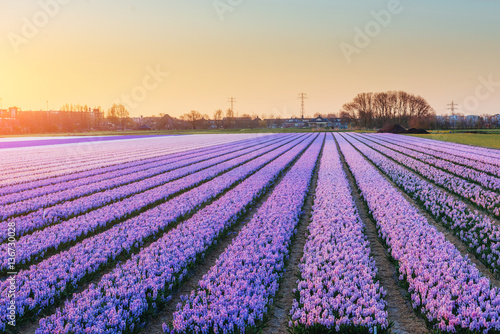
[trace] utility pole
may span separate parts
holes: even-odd
[[[299,95],[299,99],[301,99],[301,115],[302,119],[304,119],[305,107],[304,100],[307,99],[307,94],[303,93],[300,93]]]
[[[236,101],[237,100],[233,97],[230,97],[228,101],[229,102],[231,103],[231,111],[234,117],[234,104]]]
[[[455,101],[452,101],[451,103],[452,104],[448,104],[449,108],[447,108],[447,110],[451,110],[452,115],[455,115],[455,110],[457,110],[457,108],[459,105],[453,102]]]

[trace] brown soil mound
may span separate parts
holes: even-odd
[[[397,124],[395,125],[390,125],[386,126],[379,130],[378,129],[378,133],[391,133],[396,134],[407,133],[406,129],[404,129],[401,125]]]
[[[406,133],[411,134],[428,134],[430,133],[425,130],[426,129],[419,128],[411,128],[407,130]]]

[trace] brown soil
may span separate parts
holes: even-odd
[[[407,297],[408,292],[401,286],[398,278],[399,274],[396,268],[391,262],[387,251],[378,235],[375,222],[368,216],[368,209],[360,194],[354,179],[341,151],[341,157],[347,177],[352,189],[352,194],[360,216],[365,225],[365,233],[370,244],[371,254],[375,261],[378,271],[378,278],[382,286],[387,293],[385,299],[387,303],[388,320],[393,323],[391,330],[393,333],[404,334],[429,333],[424,320],[415,313]]]
[[[429,134],[429,132],[424,129],[420,128],[411,128],[407,130],[406,133],[411,134]]]
[[[394,124],[396,125],[388,125],[384,127],[377,131],[377,133],[389,133],[398,134],[405,133],[407,132],[405,128],[398,124]]]

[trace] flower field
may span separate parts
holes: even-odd
[[[500,333],[500,150],[392,134],[319,133],[283,133],[137,137],[93,140],[84,139],[14,142],[0,149],[0,333],[395,333]]]

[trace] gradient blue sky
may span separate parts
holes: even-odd
[[[18,106],[25,110],[45,109],[47,99],[50,109],[58,109],[65,103],[98,105],[106,109],[115,101],[122,101],[122,95],[140,91],[149,68],[158,68],[169,74],[129,108],[133,116],[166,113],[177,116],[195,109],[211,116],[216,109],[227,109],[230,95],[238,99],[234,109],[238,114],[277,115],[284,117],[299,114],[300,106],[297,96],[301,91],[308,94],[306,109],[307,114],[336,112],[359,92],[372,91],[403,90],[420,95],[427,99],[439,115],[446,113],[446,104],[453,100],[461,105],[464,114],[500,113],[500,1],[489,0],[400,1],[401,13],[392,15],[390,22],[348,61],[340,48],[341,42],[354,45],[355,27],[363,29],[375,19],[371,13],[386,9],[391,1],[336,1],[262,0],[242,1],[220,19],[212,0],[121,0],[67,0],[45,24],[15,48],[12,42],[13,36],[23,37],[23,25],[43,16],[43,4],[57,1],[1,0],[0,5],[0,96],[4,107]],[[482,77],[499,83],[487,88],[476,89]]]

